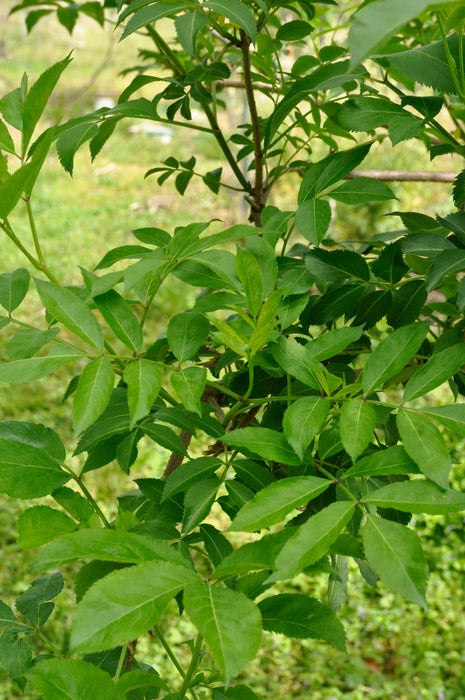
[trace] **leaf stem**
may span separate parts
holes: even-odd
[[[203,637],[199,634],[197,637],[193,651],[191,661],[189,667],[182,684],[177,700],[184,700],[187,691],[197,669],[199,662],[200,654],[203,641]]]
[[[72,469],[68,468],[64,465],[63,465],[65,469],[72,477],[76,482],[83,493],[100,519],[103,525],[107,528],[111,528],[110,523],[97,503],[83,481],[82,477],[75,474]]]
[[[117,668],[113,678],[114,678],[114,682],[117,683],[121,674],[121,673],[126,655],[127,653],[128,645],[127,643],[122,646]]]

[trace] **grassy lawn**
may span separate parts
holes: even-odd
[[[261,697],[300,700],[363,700],[396,698],[400,700],[465,700],[464,653],[465,601],[463,578],[465,571],[465,540],[461,515],[417,521],[417,525],[432,571],[429,583],[429,610],[424,611],[383,590],[369,588],[355,569],[350,571],[349,599],[341,610],[348,636],[348,655],[312,640],[297,641],[267,634],[262,651],[243,675]],[[123,123],[93,165],[84,149],[77,155],[73,179],[64,173],[56,157],[50,157],[37,185],[33,205],[48,264],[68,284],[81,284],[79,263],[90,270],[110,247],[135,242],[130,230],[147,225],[170,230],[189,221],[206,221],[218,217],[228,226],[244,220],[243,204],[235,193],[224,193],[215,198],[195,179],[181,201],[171,182],[159,189],[155,177],[143,179],[144,173],[169,155],[184,159],[195,153],[204,172],[218,166],[218,151],[207,135],[176,131],[170,143],[162,143],[158,137],[134,131],[135,123]],[[52,122],[92,110],[98,96],[117,97],[129,79],[117,74],[122,66],[136,64],[138,39],[119,44],[111,26],[103,32],[94,22],[85,22],[70,39],[64,29],[45,18],[27,38],[19,14],[6,21],[7,2],[0,11],[0,22],[5,29],[0,56],[0,88],[3,94],[17,86],[24,70],[34,79],[53,61],[61,59],[75,46],[73,61],[46,116]],[[392,186],[400,201],[388,206],[351,208],[338,205],[332,233],[336,239],[358,239],[399,227],[398,219],[379,216],[397,209],[444,214],[451,210],[450,186],[442,184],[396,183]],[[68,445],[72,444],[70,406],[61,402],[65,374],[58,373],[27,386],[3,386],[0,395],[0,418],[42,422],[58,431]],[[10,604],[29,584],[32,578],[26,570],[35,553],[21,553],[16,543],[15,522],[24,505],[0,496],[0,537],[3,547],[3,565],[0,570],[0,595]],[[409,169],[413,161],[417,169],[457,170],[457,164],[447,156],[429,163],[425,149],[410,142],[394,152],[387,141],[373,150],[363,167]],[[155,335],[176,311],[194,298],[192,289],[179,282],[161,291]],[[133,486],[114,464],[90,475],[90,487],[103,500]],[[60,598],[59,612],[50,620],[51,639],[60,647],[65,646],[74,594],[68,587]],[[140,458],[133,469],[134,476],[160,475],[167,454],[141,442]],[[8,240],[1,240],[1,272],[29,266]],[[179,644],[179,656],[182,660],[190,627],[170,627],[174,608],[169,608],[163,621],[168,637]],[[159,644],[143,642],[140,649],[164,674],[172,672]],[[297,176],[283,184],[271,203],[285,208],[294,202],[298,186]],[[10,222],[26,246],[30,244],[26,216],[19,213]],[[457,445],[457,488],[465,488],[464,444]],[[302,577],[300,585],[316,597],[325,598],[323,578],[308,582]],[[20,697],[0,673],[0,700]],[[9,333],[7,328],[0,336],[0,359],[7,359]],[[24,320],[37,318],[37,310],[33,302],[21,309]]]

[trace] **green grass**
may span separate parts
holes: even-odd
[[[260,697],[284,700],[371,700],[418,700],[465,700],[463,633],[465,610],[463,587],[465,544],[461,516],[430,518],[417,523],[432,570],[429,585],[429,609],[425,612],[388,592],[369,588],[355,569],[350,572],[349,598],[341,612],[348,635],[348,655],[312,640],[295,641],[266,633],[262,652],[243,673],[243,679],[251,683]],[[130,230],[151,225],[170,230],[176,225],[219,218],[228,226],[245,219],[240,196],[223,192],[217,199],[196,180],[181,199],[170,182],[160,189],[154,177],[143,180],[144,173],[169,155],[182,158],[200,154],[199,170],[205,171],[218,166],[219,152],[207,135],[177,130],[171,144],[163,144],[155,137],[128,131],[131,124],[121,125],[92,167],[85,149],[77,155],[73,179],[66,175],[55,157],[50,157],[34,192],[33,206],[47,261],[65,283],[81,283],[78,263],[90,270],[109,248],[135,241]],[[77,42],[73,62],[63,78],[60,90],[45,114],[48,124],[92,109],[98,94],[117,96],[129,80],[118,75],[119,67],[137,63],[136,49],[139,39],[119,44],[110,27],[104,33],[89,20],[71,37],[51,19],[41,22],[27,39],[18,14],[8,21],[3,55],[0,59],[1,91],[14,89],[25,70],[33,81],[51,62],[63,58]],[[450,186],[442,184],[392,184],[400,201],[383,207],[338,207],[332,234],[340,239],[368,237],[375,233],[398,227],[398,220],[379,215],[398,209],[444,214],[451,210]],[[28,386],[3,387],[0,396],[0,418],[42,422],[56,429],[68,445],[72,445],[70,406],[60,402],[67,376],[65,370]],[[35,554],[21,552],[16,544],[15,521],[26,504],[0,497],[0,539],[3,544],[0,595],[10,603],[29,585],[32,578],[27,569]],[[417,169],[457,170],[458,164],[445,158],[428,163],[425,149],[410,142],[393,151],[388,141],[373,150],[363,167],[409,169],[413,161]],[[165,327],[170,316],[193,299],[194,292],[178,281],[160,291],[154,336]],[[89,486],[105,503],[133,485],[113,464],[89,475]],[[52,639],[59,648],[66,646],[74,595],[68,585],[60,598],[57,611],[48,625]],[[188,652],[182,643],[192,633],[187,622],[178,620],[174,606],[168,609],[162,622],[181,659],[187,662]],[[140,456],[133,475],[160,475],[167,455],[148,442],[141,442]],[[173,683],[176,676],[158,643],[146,640],[140,645],[143,652]],[[269,201],[284,208],[294,206],[299,180],[297,176],[289,178]],[[28,265],[9,241],[1,240],[2,272]],[[24,211],[13,216],[11,223],[27,247],[32,247]],[[312,595],[325,599],[324,579],[307,581],[302,576],[298,584]],[[0,700],[19,697],[0,671]],[[39,308],[33,301],[18,312],[20,318],[36,322]],[[0,337],[0,360],[7,358],[8,327]],[[462,461],[460,485],[463,489],[464,445],[457,445],[457,461]],[[25,700],[36,697],[26,691]]]

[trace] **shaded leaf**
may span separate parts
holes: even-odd
[[[38,505],[27,509],[20,516],[17,523],[18,533],[18,543],[22,548],[27,549],[38,547],[62,535],[77,530],[78,524],[63,512],[44,505]]]
[[[82,700],[87,697],[92,697],[98,687],[99,700],[123,700],[127,697],[124,692],[117,687],[108,673],[92,664],[73,659],[48,658],[36,664],[28,673],[28,678],[36,690],[49,700]]]
[[[375,409],[369,404],[362,400],[356,399],[348,401],[344,404],[341,411],[339,424],[341,439],[344,448],[354,463],[365,449],[371,440],[377,421],[377,417]]]
[[[160,390],[163,379],[163,374],[160,368],[152,361],[143,359],[139,359],[130,363],[125,367],[123,375],[124,380],[127,384],[128,390],[127,394],[129,411],[131,416],[130,427],[132,429],[140,419],[148,414]]]
[[[267,428],[255,427],[239,428],[226,434],[224,440],[232,446],[239,449],[243,448],[266,459],[290,465],[296,465],[300,464],[300,460],[296,454],[289,445],[283,434]]]
[[[411,513],[427,513],[433,515],[441,515],[465,511],[465,494],[460,492],[441,488],[436,484],[430,481],[416,479],[411,481],[389,484],[375,491],[364,497],[363,501],[381,508],[392,508]]]
[[[113,390],[114,378],[113,366],[109,360],[101,356],[100,358],[93,360],[85,366],[79,379],[73,402],[73,419],[75,436],[79,435],[101,415],[109,401]]]
[[[286,409],[283,420],[283,427],[287,440],[302,460],[306,449],[315,436],[318,434],[325,421],[331,406],[329,400],[319,397],[314,397],[310,396],[298,399],[292,403],[290,407]]]
[[[422,473],[443,488],[447,488],[451,466],[450,456],[445,442],[440,432],[428,418],[414,412],[399,409],[396,423],[406,451],[409,455],[418,465]]]
[[[425,394],[439,386],[446,381],[458,371],[465,362],[465,343],[458,343],[444,349],[434,354],[409,380],[403,394],[403,403],[413,400]]]

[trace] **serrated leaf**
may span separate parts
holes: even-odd
[[[201,28],[208,24],[208,19],[204,14],[197,10],[192,11],[194,12],[187,12],[177,17],[175,21],[175,25],[177,34],[182,47],[190,54],[195,55],[195,44],[197,35]]]
[[[128,642],[143,634],[155,624],[169,601],[187,585],[197,580],[198,576],[192,569],[169,562],[145,562],[112,573],[94,584],[84,596],[77,608],[70,640],[72,650],[90,652],[102,651]],[[126,596],[125,591],[131,591],[131,596]]]
[[[348,150],[335,153],[311,165],[306,172],[303,178],[298,197],[299,206],[304,201],[315,197],[323,191],[343,178],[361,163],[370,150],[371,143],[367,143]]]
[[[170,380],[172,385],[186,410],[202,415],[201,404],[201,399],[204,391],[207,378],[207,370],[203,367],[193,366],[172,374]]]
[[[15,602],[15,606],[24,616],[27,619],[37,626],[42,626],[48,618],[55,605],[49,602],[60,593],[64,584],[64,580],[61,572],[56,572],[41,577],[33,581],[31,586],[19,596]]]
[[[451,430],[465,437],[465,405],[458,403],[444,406],[432,407],[424,407],[422,410],[423,413],[430,416],[437,421]]]
[[[216,476],[194,484],[189,487],[185,495],[184,502],[184,512],[182,528],[183,533],[188,533],[203,521],[208,515],[215,500],[218,489],[221,485],[221,482]]]
[[[289,465],[296,465],[300,464],[300,459],[291,448],[283,434],[267,428],[255,427],[239,428],[226,434],[224,438],[225,442],[238,449],[245,448],[246,451],[251,452],[263,458]]]
[[[17,523],[18,533],[18,543],[22,548],[27,549],[38,547],[62,535],[77,530],[78,524],[63,512],[45,505],[38,505],[27,509],[20,516]]]
[[[108,403],[112,394],[114,382],[114,375],[112,363],[107,359],[102,357],[91,361],[85,366],[81,374],[74,397],[73,404],[73,419],[75,436],[78,436],[101,415]]]
[[[368,266],[363,257],[354,251],[344,250],[339,250],[329,251],[321,248],[311,250],[305,259],[305,263],[311,274],[323,280],[327,280],[329,273],[334,273],[341,278],[354,278],[369,282],[370,276],[370,271]]]
[[[291,528],[287,528],[273,534],[264,536],[259,540],[244,544],[237,549],[232,551],[218,563],[215,570],[212,575],[212,579],[226,579],[249,572],[264,569],[271,570],[274,564],[275,558],[287,540],[292,534]]]
[[[141,327],[137,318],[131,309],[129,304],[114,290],[110,290],[103,294],[94,297],[94,301],[98,309],[118,339],[137,354],[140,350],[143,342],[143,336]]]
[[[423,306],[427,300],[427,292],[424,280],[418,278],[409,280],[397,288],[392,296],[392,304],[387,314],[387,322],[394,328],[398,328],[413,323],[418,317]]]
[[[206,317],[202,314],[197,312],[186,312],[175,315],[171,318],[168,325],[167,332],[168,342],[173,353],[177,359],[181,362],[188,360],[199,350],[208,337],[210,330],[210,323]]]
[[[135,12],[130,6],[120,15],[119,22],[125,19],[131,11],[134,13],[126,25],[120,41],[139,29],[160,19],[174,15],[180,10],[190,7],[185,3],[169,3],[157,2],[156,5],[151,4]]]
[[[139,420],[148,414],[161,388],[163,379],[163,374],[160,368],[151,360],[140,359],[128,364],[124,370],[123,377],[128,387],[127,397],[130,415],[130,430],[134,427]]]
[[[36,498],[47,495],[70,480],[70,474],[62,470],[58,461],[48,453],[37,447],[17,440],[0,438],[0,492],[5,493],[14,498]]]
[[[423,321],[401,327],[379,343],[368,358],[363,371],[362,380],[364,393],[366,394],[381,387],[385,381],[399,372],[417,351],[426,337],[429,327],[429,322]]]
[[[17,204],[29,181],[33,174],[33,168],[32,163],[27,163],[13,172],[14,173],[1,181],[0,186],[0,219],[6,219]]]
[[[25,268],[20,268],[11,273],[4,273],[0,275],[0,303],[9,314],[20,305],[27,293],[30,279],[30,274]]]
[[[363,502],[371,504],[381,508],[393,508],[397,510],[413,513],[425,513],[433,515],[441,515],[465,511],[465,494],[448,489],[444,490],[431,481],[415,479],[411,481],[389,484],[373,492],[363,498]]]
[[[450,250],[444,250],[434,257],[433,262],[427,274],[427,290],[430,291],[438,287],[447,275],[457,271],[461,271],[465,269],[465,250],[455,248]]]
[[[339,124],[348,130],[357,132],[370,131],[387,124],[395,117],[408,117],[412,115],[409,112],[399,105],[382,97],[378,97],[357,96],[351,98],[342,104],[337,113],[337,119]]]
[[[327,553],[329,547],[337,538],[353,514],[354,503],[350,501],[334,502],[308,519],[306,523],[299,527],[289,540],[284,545],[275,562],[275,572],[267,581],[276,581],[290,578],[302,571],[308,566],[314,563]]]
[[[179,436],[171,429],[163,425],[156,424],[147,420],[143,422],[140,426],[145,434],[156,443],[168,450],[187,457],[188,455],[185,445]]]
[[[358,399],[348,401],[344,404],[341,411],[339,425],[342,444],[354,463],[370,442],[377,422],[377,417],[375,409],[369,404],[362,400]]]
[[[356,14],[351,26],[349,37],[349,44],[351,55],[351,65],[354,66],[383,47],[393,35],[408,22],[424,11],[429,4],[431,0],[411,0],[407,3],[403,0],[378,0],[378,2],[362,6]]]
[[[23,383],[42,378],[50,374],[60,367],[71,362],[82,359],[83,355],[75,349],[69,349],[69,354],[51,355],[44,357],[35,357],[23,360],[16,360],[0,365],[0,381],[15,383]]]
[[[34,355],[43,347],[53,340],[59,332],[59,328],[56,328],[45,331],[41,331],[33,329],[26,329],[17,331],[14,336],[10,339],[8,351],[9,351],[9,356],[12,361],[16,360],[29,359]]]
[[[73,659],[53,658],[47,658],[34,665],[29,671],[27,676],[36,690],[49,700],[81,700],[86,697],[91,697],[98,687],[99,700],[125,700],[126,694],[116,686],[110,675],[105,671],[90,663]]]
[[[260,614],[257,606],[243,594],[226,588],[212,587],[202,584],[187,586],[184,595],[184,603],[187,614],[205,639],[214,660],[217,664],[225,677],[227,683],[240,672],[247,663],[252,660],[259,648],[262,636]]]
[[[32,570],[43,571],[70,562],[83,559],[97,560],[124,563],[138,563],[150,561],[163,561],[170,562],[179,566],[188,566],[187,562],[178,551],[164,543],[142,535],[120,531],[98,528],[92,528],[65,535],[45,545],[40,551],[37,558],[31,566]]]
[[[169,476],[166,482],[163,492],[163,501],[177,493],[186,491],[189,487],[198,482],[202,482],[212,476],[214,473],[222,464],[220,459],[212,457],[201,457],[184,463]]]
[[[331,485],[328,480],[310,476],[302,476],[298,477],[290,477],[272,483],[260,491],[247,503],[243,506],[230,525],[229,530],[238,531],[252,531],[267,528],[282,521],[293,509],[306,503],[325,491]]]
[[[258,262],[254,255],[247,250],[239,248],[237,250],[235,261],[237,275],[242,283],[247,299],[250,314],[255,318],[257,317],[261,307],[263,288],[263,281],[260,267]]]
[[[26,684],[26,680],[25,675],[32,663],[32,651],[28,641],[24,638],[19,636],[19,631],[15,629],[6,629],[0,639],[0,663],[9,676],[20,686],[22,691]]]
[[[326,200],[315,198],[310,198],[302,202],[297,209],[295,217],[296,223],[299,233],[315,246],[319,246],[322,240],[324,239],[329,227],[332,217],[330,204]]]
[[[399,282],[408,270],[408,268],[403,261],[402,252],[402,242],[399,240],[384,247],[379,256],[373,263],[371,267],[372,272],[378,277],[389,282],[394,283]]]
[[[403,403],[413,400],[425,394],[439,386],[446,381],[458,371],[465,362],[465,343],[460,343],[451,346],[435,354],[409,379],[402,398]]]
[[[391,189],[384,182],[368,177],[357,177],[346,182],[335,189],[331,190],[330,196],[337,201],[350,205],[358,205],[369,202],[382,202],[397,198]]]
[[[84,122],[71,127],[62,132],[57,141],[56,146],[59,159],[65,171],[72,175],[74,167],[74,159],[77,151],[82,144],[89,140],[96,138],[99,134],[98,126],[93,122]]]
[[[15,149],[14,142],[4,122],[0,119],[0,150],[5,151],[14,155],[15,153]]]
[[[0,629],[6,627],[10,627],[17,624],[17,620],[11,608],[2,601],[0,601]]]
[[[418,536],[411,530],[401,524],[386,520],[368,513],[366,522],[361,530],[364,548],[369,563],[378,575],[382,582],[392,590],[413,602],[426,608],[426,592],[427,566]]]
[[[465,170],[462,170],[457,176],[453,186],[453,200],[455,205],[459,210],[465,203]]]
[[[317,361],[322,362],[331,358],[339,354],[349,345],[360,339],[363,334],[363,327],[353,326],[351,327],[336,328],[322,334],[308,343],[305,347],[307,353],[312,355]]]
[[[285,338],[282,336],[277,343],[272,344],[270,348],[272,356],[283,370],[310,388],[317,390],[321,389],[318,379],[322,370],[322,366],[316,361],[311,350],[311,342],[305,347],[293,339]]]
[[[71,61],[70,54],[64,59],[56,63],[43,72],[30,89],[24,101],[22,108],[23,142],[22,147],[24,156],[36,125],[41,116],[50,97],[61,75]]]
[[[370,454],[358,461],[348,470],[344,472],[344,478],[353,477],[389,476],[390,475],[420,473],[418,466],[408,455],[402,446],[396,445],[386,449],[378,450]]]
[[[308,396],[296,400],[286,409],[283,420],[283,427],[287,440],[294,449],[301,459],[303,459],[305,451],[308,446],[313,439],[320,431],[325,421],[330,409],[331,405],[329,400],[319,397]]]
[[[227,18],[239,27],[242,28],[252,41],[255,41],[257,30],[254,16],[249,8],[240,0],[208,0],[203,4],[205,8],[210,8],[217,12],[222,16]]]
[[[270,631],[290,637],[297,638],[311,638],[323,640],[332,644],[342,651],[345,651],[345,634],[343,626],[331,609],[317,600],[302,594],[279,594],[264,599],[258,605],[261,613],[264,630]]]
[[[103,335],[100,326],[87,305],[76,294],[53,283],[41,280],[35,280],[37,288],[43,304],[53,317],[76,335],[93,346],[103,351],[104,347]]]
[[[443,437],[440,432],[430,420],[419,414],[400,409],[395,420],[406,451],[409,455],[418,465],[422,473],[443,488],[447,488],[451,466],[450,455]]]

